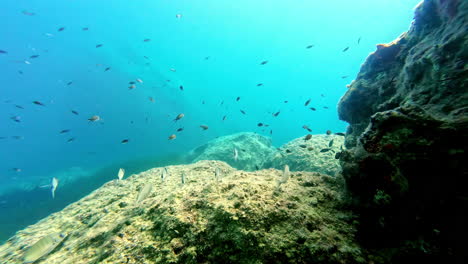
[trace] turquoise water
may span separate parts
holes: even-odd
[[[0,138],[0,181],[5,185],[39,185],[49,180],[54,173],[76,167],[91,171],[112,164],[142,158],[183,153],[216,137],[242,131],[254,131],[272,137],[274,145],[278,146],[307,133],[301,126],[308,124],[315,134],[322,134],[329,129],[335,132],[344,132],[347,124],[338,120],[335,106],[369,53],[375,51],[375,44],[390,42],[409,28],[417,0],[302,1],[204,0],[140,0],[136,1],[110,0],[51,1],[28,0],[3,0],[0,12],[0,50],[7,52],[0,54],[0,112],[2,116]],[[86,119],[98,114],[102,120],[92,123]],[[181,112],[186,116],[177,122],[172,121]],[[136,89],[128,89],[130,81],[136,82]],[[256,126],[260,122],[271,126],[267,128]],[[171,134],[177,134],[176,140],[167,140]],[[199,125],[206,125],[210,128],[204,132]],[[33,101],[41,101],[45,106],[35,105]],[[129,139],[128,144],[120,144],[123,139]],[[309,107],[303,105],[310,98]],[[181,132],[175,132],[180,127],[185,129]],[[63,129],[71,131],[60,134]]]

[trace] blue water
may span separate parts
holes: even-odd
[[[347,124],[337,119],[337,103],[369,53],[375,51],[375,44],[390,42],[409,28],[417,0],[336,0],[332,1],[304,0],[285,1],[265,0],[62,0],[3,0],[0,12],[0,49],[9,53],[0,55],[0,110],[1,116],[0,141],[0,182],[12,184],[28,182],[39,184],[56,172],[75,167],[92,170],[122,161],[174,153],[183,153],[216,137],[242,131],[254,131],[272,137],[275,147],[304,135],[303,125],[308,124],[317,135],[329,129],[335,132],[344,132]],[[132,91],[128,89],[129,81],[142,80]],[[98,114],[103,121],[91,123],[86,119]],[[172,120],[181,112],[186,116],[176,123]],[[270,124],[269,128],[256,127],[259,122]],[[210,126],[206,132],[199,128],[201,124]],[[168,141],[170,134],[177,134],[177,139]],[[31,104],[40,100],[46,107]],[[175,133],[178,127],[185,127],[183,132]],[[63,129],[70,129],[70,133],[60,134]],[[129,139],[129,144],[121,144],[122,139]],[[309,98],[311,102],[307,108],[304,104]],[[21,122],[11,120],[18,115]],[[271,115],[280,110],[278,117]],[[11,168],[21,168],[20,173]]]

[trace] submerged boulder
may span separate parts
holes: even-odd
[[[468,211],[468,128],[468,67],[468,39],[466,33],[468,26],[468,1],[448,0],[425,0],[417,7],[414,22],[410,30],[391,43],[378,45],[377,50],[368,57],[357,77],[339,103],[339,115],[342,120],[349,122],[345,143],[348,149],[343,152],[340,160],[348,190],[356,209],[361,215],[359,238],[367,248],[373,249],[373,263],[462,263],[467,257],[466,249],[459,244],[467,233]]]
[[[344,137],[336,135],[314,135],[309,139],[307,140],[303,137],[295,139],[285,144],[279,148],[277,152],[270,156],[269,160],[265,163],[265,167],[270,168],[282,169],[287,164],[292,171],[310,171],[317,172],[333,176],[341,170],[339,160],[334,157],[339,157],[344,141]]]
[[[266,161],[269,156],[277,151],[272,146],[271,139],[268,138],[255,133],[247,132],[219,137],[193,150],[188,154],[187,159],[188,162],[196,162],[202,160],[218,160],[223,161],[235,168],[250,171],[263,168]],[[237,152],[237,159],[235,156],[235,149]]]
[[[79,201],[19,232],[0,247],[0,259],[6,263],[21,263],[26,259],[30,247],[45,237],[58,232],[68,235],[53,251],[41,254],[43,263],[268,263],[365,263],[365,255],[354,240],[355,218],[352,212],[343,208],[343,182],[340,178],[309,172],[291,172],[285,181],[281,171],[272,169],[253,172],[238,171],[221,161],[202,161],[194,164],[152,169],[121,181],[113,180]],[[161,175],[163,170],[167,172],[163,181]],[[147,193],[147,185],[152,185],[152,190]],[[185,175],[185,185],[181,181],[181,175]],[[143,192],[145,197],[140,199]]]

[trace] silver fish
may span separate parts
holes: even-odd
[[[147,198],[150,194],[152,189],[152,185],[148,183],[140,190],[140,191],[137,197],[136,203],[139,203]]]
[[[234,148],[234,160],[237,161],[238,159],[238,152],[236,148]]]
[[[42,238],[33,245],[27,249],[23,257],[23,262],[24,264],[28,263],[32,263],[44,256],[48,254],[58,246],[65,238],[67,234],[61,233],[52,233]]]
[[[221,172],[219,168],[217,167],[215,170],[215,177],[217,181],[219,181],[221,177]]]
[[[161,178],[163,182],[168,178],[169,174],[167,168],[163,168],[161,174]]]
[[[185,172],[182,172],[181,176],[181,180],[182,184],[185,184],[186,180],[186,176]]]
[[[118,172],[118,180],[122,180],[124,176],[125,172],[125,169],[121,168],[120,168]]]
[[[288,165],[285,165],[283,171],[281,178],[279,181],[279,185],[285,183],[286,183],[290,176],[290,172],[289,167]]]
[[[59,182],[57,178],[53,177],[52,180],[52,189],[51,187],[52,198],[55,198],[55,192],[57,188]]]

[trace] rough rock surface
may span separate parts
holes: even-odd
[[[197,148],[190,153],[187,158],[188,163],[203,160],[217,160],[226,162],[231,166],[238,169],[250,171],[262,168],[264,168],[264,164],[268,157],[276,151],[272,146],[271,139],[265,137],[255,133],[245,132],[247,133],[238,133],[217,138]],[[237,149],[238,153],[238,157],[237,162],[234,158],[234,149]]]
[[[339,178],[308,172],[292,172],[287,182],[280,171],[272,169],[253,172],[237,171],[223,162],[215,161],[201,161],[195,164],[166,167],[170,175],[163,182],[160,176],[163,168],[155,168],[121,181],[111,181],[81,200],[19,232],[0,247],[0,258],[3,263],[21,263],[25,252],[33,244],[46,235],[57,232],[67,234],[66,239],[51,252],[36,263],[228,263],[364,263],[365,255],[354,241],[354,226],[355,218],[351,212],[343,208],[342,192],[344,182]],[[152,185],[152,192],[139,203],[135,203],[139,193],[147,185]],[[219,179],[214,178],[216,167],[221,171]],[[183,172],[186,176],[185,184],[180,183]]]
[[[458,241],[466,241],[468,217],[468,89],[467,85],[468,69],[467,65],[468,57],[468,1],[454,0],[426,0],[415,10],[415,20],[410,30],[392,43],[379,45],[376,51],[367,58],[357,77],[339,103],[339,115],[341,119],[350,123],[345,142],[348,149],[343,152],[340,160],[348,189],[356,207],[361,214],[361,225],[359,229],[359,237],[365,246],[375,250],[374,263],[462,263],[467,257],[466,248]]]
[[[271,168],[282,169],[287,164],[292,171],[310,171],[317,172],[333,176],[340,172],[341,168],[339,160],[335,158],[336,153],[340,152],[341,147],[344,142],[344,136],[333,135],[313,135],[311,139],[307,140],[304,140],[305,137],[300,137],[285,144],[278,149],[280,150],[270,157],[269,161],[265,163],[265,168]],[[320,152],[328,149],[331,149],[325,152]],[[330,147],[330,141],[333,140]]]

